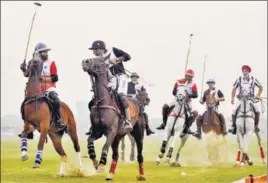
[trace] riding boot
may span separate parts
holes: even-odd
[[[168,114],[169,109],[170,109],[168,105],[166,103],[162,108],[162,114],[163,120],[162,124],[158,127],[156,129],[160,130],[164,130],[167,122]]]
[[[125,118],[124,129],[126,133],[128,133],[133,130],[133,128],[131,122],[131,118],[129,110],[129,108],[127,107],[124,112],[125,112]]]
[[[149,121],[148,116],[144,111],[143,116],[144,114],[145,123],[146,127],[145,125],[146,129],[146,132],[147,136],[148,136],[155,133],[155,132],[152,131],[149,126]]]
[[[50,92],[49,93],[49,98],[53,100],[54,110],[56,115],[57,123],[57,127],[61,129],[62,129],[66,126],[64,122],[61,118],[60,101],[58,97],[58,94],[56,92],[52,91]]]
[[[224,136],[227,135],[226,129],[226,125],[224,116],[221,114],[219,114],[220,123],[221,129],[221,131]]]
[[[199,139],[203,138],[202,137],[202,129],[201,131],[202,123],[204,118],[204,114],[200,116],[199,116],[196,121],[197,131],[192,135]]]
[[[258,126],[259,122],[260,112],[256,112],[255,115],[255,132],[259,132],[260,130]]]
[[[235,136],[236,132],[236,115],[232,114],[232,125],[231,129],[228,130],[228,132],[234,134]]]
[[[194,112],[190,112],[190,115],[187,119],[186,117],[184,128],[181,134],[180,135],[181,138],[185,136],[186,134],[190,134],[194,135],[195,133],[190,130],[190,128],[193,123],[196,119],[198,115],[198,112],[196,111],[192,111]]]

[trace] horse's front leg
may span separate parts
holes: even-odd
[[[35,162],[32,168],[39,168],[41,163],[42,163],[42,156],[44,145],[45,142],[47,137],[50,121],[49,119],[45,119],[45,120],[40,121],[40,132],[41,130],[40,134],[39,141],[36,154],[35,161]]]
[[[96,155],[94,147],[94,139],[95,141],[94,137],[91,136],[93,135],[90,135],[87,140],[88,154],[90,159],[92,160],[93,164],[93,165],[97,171],[97,169],[99,164],[98,163],[97,158],[96,160]]]
[[[180,153],[185,144],[189,137],[189,134],[188,134],[182,138],[181,139],[180,145],[177,152],[175,160],[175,164],[170,164],[178,167],[180,167],[181,166],[179,162]]]
[[[108,130],[108,134],[106,140],[106,141],[102,149],[102,150],[101,158],[99,163],[98,170],[96,170],[100,173],[105,171],[105,166],[107,162],[107,157],[109,149],[112,143],[113,142],[117,132],[117,126],[115,127],[116,126],[112,127]]]
[[[21,160],[24,161],[28,160],[29,158],[27,154],[27,137],[28,133],[29,133],[34,130],[33,126],[29,123],[25,121],[24,124],[24,129],[22,133],[21,134]]]
[[[119,143],[122,136],[120,137],[121,136],[116,136],[112,144],[112,148],[113,152],[112,157],[112,162],[110,168],[109,173],[106,178],[106,180],[112,180],[113,178],[113,174],[114,176],[117,165],[119,156],[118,149]],[[123,136],[122,143],[124,138]]]

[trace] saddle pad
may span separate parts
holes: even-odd
[[[135,106],[132,102],[128,100],[129,108],[130,117],[134,117],[136,114],[136,110]],[[121,113],[120,108],[117,102],[114,102],[115,107],[118,113],[121,114],[122,112]]]

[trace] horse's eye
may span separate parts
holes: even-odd
[[[87,60],[84,62],[88,64],[90,62]]]

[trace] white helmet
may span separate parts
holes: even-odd
[[[215,84],[215,80],[213,78],[209,78],[206,83],[206,84],[213,83]]]

